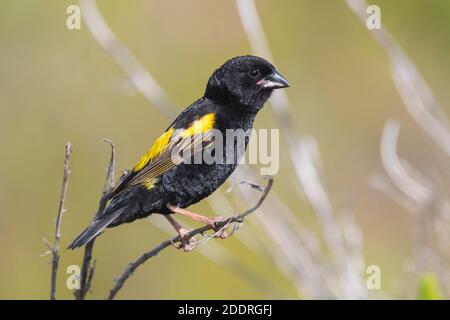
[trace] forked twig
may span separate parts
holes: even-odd
[[[137,268],[151,258],[155,256],[163,250],[175,243],[181,241],[180,236],[176,236],[163,242],[157,246],[141,255],[138,259],[128,265],[125,270],[117,279],[108,297],[109,301],[113,299],[121,289],[130,276],[135,272]],[[273,177],[266,177],[268,181],[260,197],[253,207],[248,209],[242,213],[229,218],[217,224],[217,227],[222,228],[232,223],[237,222],[241,223],[247,216],[258,209],[265,200],[273,185]],[[187,236],[190,237],[200,234],[212,229],[212,227],[207,225],[200,228],[190,231]]]

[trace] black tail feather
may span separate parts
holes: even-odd
[[[96,217],[88,227],[68,246],[68,249],[75,249],[84,245],[96,237],[110,224],[125,210],[122,208],[109,215],[105,216]]]
[[[102,227],[104,227],[99,224],[100,221],[94,221],[91,225],[84,230],[69,246],[68,249],[75,249],[84,245],[90,240],[92,240],[95,236],[97,234],[101,231]]]

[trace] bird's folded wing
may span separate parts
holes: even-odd
[[[148,151],[138,162],[130,172],[109,195],[110,199],[137,186],[145,186],[148,190],[152,188],[162,174],[180,164],[186,159],[187,155],[191,158],[196,154],[205,150],[213,141],[212,129],[214,128],[215,114],[211,113],[196,119],[186,128],[176,128],[171,127],[162,134]]]

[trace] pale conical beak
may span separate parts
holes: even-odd
[[[263,88],[272,89],[284,88],[289,87],[289,83],[287,81],[281,74],[274,70],[271,74],[265,77],[256,83],[259,85]]]

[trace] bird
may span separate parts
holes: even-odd
[[[289,87],[288,82],[269,61],[257,56],[246,55],[231,58],[213,72],[209,79],[203,96],[185,109],[158,138],[132,169],[122,176],[115,188],[107,196],[108,205],[101,211],[97,212],[89,226],[69,245],[68,249],[74,249],[85,245],[101,234],[107,228],[111,228],[156,214],[162,214],[168,221],[180,236],[182,248],[186,251],[190,250],[189,230],[183,227],[172,215],[178,214],[187,217],[216,229],[223,217],[207,217],[185,209],[209,196],[223,184],[236,168],[247,147],[248,137],[246,137],[241,148],[225,134],[229,130],[241,130],[245,132],[252,129],[257,114],[268,100],[274,90]],[[236,153],[223,161],[192,163],[193,157],[210,149],[210,155],[220,158],[230,149]],[[217,134],[223,134],[222,145],[218,144]]]

